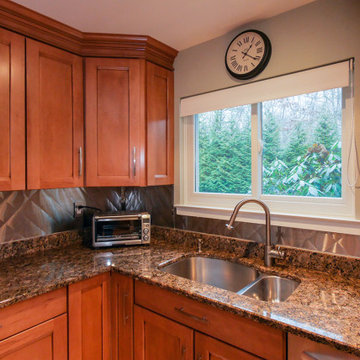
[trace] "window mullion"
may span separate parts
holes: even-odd
[[[261,147],[261,129],[260,108],[261,104],[251,104],[251,141],[252,171],[252,196],[256,197],[256,198],[260,197],[261,189],[261,185],[260,181],[261,177],[261,173],[260,169],[261,163],[261,153],[258,151]]]

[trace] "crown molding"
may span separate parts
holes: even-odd
[[[149,36],[116,34],[90,33],[82,32],[78,30],[18,4],[8,0],[0,0],[0,26],[28,37],[57,47],[71,52],[81,56],[92,57],[107,57],[138,58],[147,60],[172,70],[173,68],[173,63],[178,51],[155,39]]]

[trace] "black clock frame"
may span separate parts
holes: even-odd
[[[225,56],[225,64],[226,68],[230,75],[236,78],[241,80],[245,80],[250,79],[260,74],[265,68],[269,62],[271,56],[272,50],[271,43],[267,35],[260,31],[251,29],[242,32],[235,36],[229,44],[226,51]],[[264,42],[264,55],[262,59],[256,67],[251,71],[245,74],[238,74],[233,72],[227,63],[227,55],[230,47],[235,40],[236,39],[243,34],[248,32],[252,32],[256,33],[261,36]]]

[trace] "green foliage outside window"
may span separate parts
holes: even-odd
[[[283,99],[269,101],[262,104],[262,138],[264,146],[262,160],[262,194],[273,195],[328,197],[342,197],[341,181],[342,169],[341,146],[342,98],[341,89],[330,90]],[[251,194],[251,106],[247,105],[230,109],[220,110],[197,115],[197,179],[197,191],[202,192]]]

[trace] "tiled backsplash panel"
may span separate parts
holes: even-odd
[[[75,228],[77,224],[73,216],[73,202],[100,208],[106,211],[116,211],[121,209],[121,188],[109,188],[74,188],[0,192],[0,243],[54,233]],[[126,210],[149,211],[152,215],[152,224],[167,226],[173,226],[172,206],[173,202],[173,186],[157,186],[142,188],[131,187],[123,189],[126,201]]]
[[[351,235],[336,233],[292,228],[272,226],[271,231],[272,240],[273,244],[279,244],[304,249],[341,255],[360,257],[360,235]],[[223,220],[211,219],[176,215],[175,220],[175,227],[180,229],[214,234],[242,238],[242,239],[253,240],[257,242],[263,242],[265,237],[265,226],[261,224],[235,222],[233,231],[228,230],[224,225],[229,221]]]
[[[41,236],[76,228],[79,224],[73,217],[73,203],[77,202],[85,205],[97,207],[107,211],[116,211],[121,209],[122,191],[123,190],[127,210],[148,211],[152,214],[152,224],[211,234],[222,235],[263,242],[265,235],[265,225],[236,222],[234,230],[230,231],[225,228],[226,220],[221,220],[181,216],[173,216],[173,186],[157,186],[140,188],[130,187],[122,189],[118,187],[86,188],[75,188],[25,191],[0,192],[0,243],[32,237]],[[280,227],[273,226],[271,230],[273,243],[299,248],[335,254],[360,257],[360,235],[350,235],[309,230]]]

